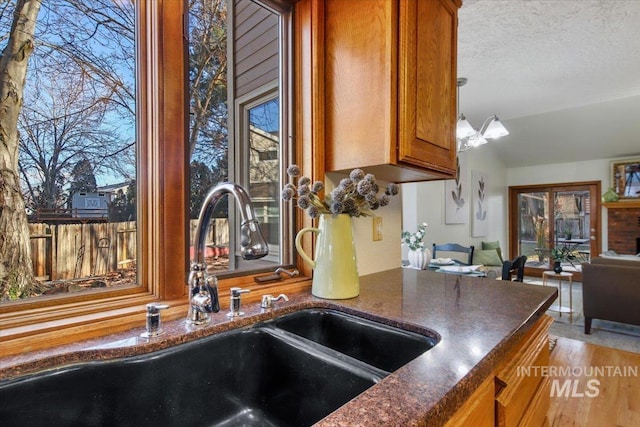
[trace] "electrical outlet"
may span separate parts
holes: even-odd
[[[376,216],[375,216],[372,221],[373,225],[373,241],[380,241],[383,239],[382,230],[382,217]]]

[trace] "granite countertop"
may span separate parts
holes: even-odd
[[[441,341],[434,347],[387,377],[317,423],[318,426],[357,426],[384,425],[389,426],[442,425],[495,368],[501,359],[546,310],[557,296],[557,288],[426,271],[400,268],[362,277],[360,297],[346,300],[326,300],[313,297],[308,292],[289,295],[291,301],[277,304],[275,309],[264,311],[256,304],[243,304],[244,317],[231,320],[222,312],[215,314],[210,326],[192,328],[183,319],[163,323],[164,334],[150,340],[138,337],[144,326],[144,317],[139,329],[59,347],[0,359],[0,378],[5,379],[56,367],[89,360],[105,360],[150,352],[310,307],[332,308],[418,332],[436,331]]]

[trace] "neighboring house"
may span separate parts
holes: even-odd
[[[123,182],[117,183],[97,187],[97,191],[101,193],[106,193],[108,196],[108,203],[112,202],[118,194],[120,192],[126,194],[131,181],[127,181]]]
[[[264,225],[263,230],[269,243],[273,244],[277,242],[279,213],[280,188],[279,183],[279,163],[278,152],[280,140],[278,133],[274,133],[260,129],[255,126],[250,126],[250,173],[250,191],[256,215]]]
[[[71,214],[73,218],[80,218],[84,219],[89,218],[97,218],[106,219],[108,215],[108,210],[109,194],[104,192],[78,192],[72,195],[72,199]]]

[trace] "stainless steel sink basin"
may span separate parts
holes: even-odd
[[[421,335],[336,311],[320,309],[309,309],[299,311],[282,317],[274,321],[275,326],[330,348],[388,372],[393,372],[410,361],[432,348],[438,341],[436,332],[431,336]]]
[[[436,340],[336,312],[324,310],[304,310],[280,318],[205,338],[149,354],[110,361],[89,362],[6,381],[0,382],[0,423],[4,426],[207,426],[307,426],[318,421],[380,380],[390,372],[433,346]]]

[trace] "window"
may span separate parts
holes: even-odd
[[[136,286],[136,174],[135,7],[133,3],[92,0],[80,2],[59,0],[43,3],[35,19],[34,46],[26,73],[23,104],[18,119],[20,180],[28,221],[31,268],[40,284],[34,289],[25,289],[16,283],[7,283],[0,295],[0,299],[22,299],[40,295],[67,295],[87,290]],[[2,19],[0,26],[0,40],[11,34],[10,19]],[[6,17],[11,17],[15,5],[10,2]]]
[[[212,186],[219,182],[230,181],[242,185],[252,197],[255,212],[270,246],[269,256],[257,261],[246,262],[239,257],[236,245],[239,227],[236,216],[227,203],[234,198],[226,197],[220,201],[209,226],[205,256],[207,263],[223,278],[226,271],[257,269],[274,269],[277,265],[291,263],[280,252],[281,231],[280,220],[281,157],[288,150],[281,150],[282,128],[280,109],[286,108],[288,101],[282,102],[279,95],[281,82],[286,81],[281,63],[284,47],[281,38],[279,14],[251,0],[216,1],[196,0],[190,3],[190,41],[189,50],[191,107],[190,134],[191,172],[191,241],[202,202]]]
[[[270,254],[264,259],[278,264],[282,261],[280,255],[280,192],[282,185],[280,181],[281,164],[278,157],[280,142],[279,117],[279,100],[268,94],[253,103],[241,103],[241,141],[248,146],[249,191],[253,200],[256,215],[260,219],[262,230],[269,245]]]
[[[258,154],[258,160],[261,161],[277,160],[278,158],[277,151],[275,150],[269,150],[267,151],[259,151]]]
[[[118,5],[124,4],[136,9],[135,18],[127,27],[137,31],[136,94],[137,131],[136,190],[134,195],[137,207],[135,247],[127,248],[128,257],[136,256],[138,287],[115,290],[91,290],[83,295],[71,294],[62,298],[43,298],[0,305],[0,340],[4,356],[45,347],[53,340],[58,344],[142,326],[144,304],[160,299],[172,305],[165,318],[176,318],[185,316],[186,277],[188,273],[190,205],[189,180],[192,156],[189,148],[190,112],[185,106],[190,104],[189,94],[184,84],[190,77],[183,59],[188,57],[187,37],[183,35],[183,18],[188,6],[185,2],[140,2],[112,2]],[[274,90],[273,79],[248,91],[262,91],[263,103],[278,102],[279,140],[289,142],[285,109],[287,95],[284,62],[288,55],[278,54],[278,85]],[[274,208],[277,202],[268,200],[260,207],[270,230],[278,228],[280,235],[291,226]],[[227,114],[250,117],[265,113],[258,104],[233,102]],[[239,152],[230,150],[228,164],[236,171],[246,171],[245,180],[240,182],[247,188],[252,188],[248,166],[237,164]],[[283,13],[279,18],[278,35],[288,34],[289,14]],[[283,262],[292,253],[280,248],[280,253],[267,262],[273,265]],[[76,3],[84,5],[111,5],[112,1],[95,0]],[[278,158],[284,161],[291,148],[279,145]],[[222,302],[230,284],[220,283]],[[128,194],[125,188],[117,188],[115,198]],[[234,139],[238,129],[226,129]],[[256,181],[256,191],[266,194]],[[274,132],[274,128],[268,125],[263,130]],[[235,93],[232,98],[237,101],[242,95]],[[261,289],[268,292],[270,287],[262,285]],[[31,315],[36,308],[39,316]],[[48,322],[40,321],[47,315]]]

